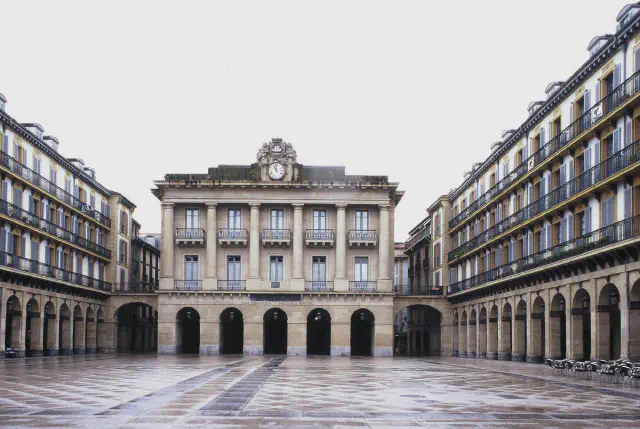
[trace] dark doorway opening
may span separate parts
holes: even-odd
[[[200,317],[198,312],[192,308],[188,307],[180,310],[177,315],[178,331],[178,353],[187,354],[199,354],[200,348]]]
[[[311,311],[307,317],[307,355],[330,355],[331,339],[331,319],[330,315],[326,310],[318,308]]]
[[[243,315],[241,311],[235,308],[227,308],[222,312],[220,317],[221,327],[221,350],[221,354],[243,354],[243,346],[244,342],[243,337]]]
[[[264,316],[264,354],[287,354],[287,316],[285,312],[279,309],[269,309]]]
[[[351,319],[351,356],[372,356],[373,352],[374,324],[374,316],[368,309],[361,309],[353,312]]]

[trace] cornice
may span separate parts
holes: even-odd
[[[503,144],[484,161],[480,167],[458,187],[449,194],[450,199],[455,199],[472,183],[487,171],[499,159],[540,122],[559,104],[572,94],[577,86],[581,84],[596,71],[600,65],[612,58],[620,47],[625,45],[632,34],[640,29],[640,13],[636,17],[615,33],[611,39],[601,49],[599,53],[591,57],[547,100],[543,104],[533,115],[529,116]]]

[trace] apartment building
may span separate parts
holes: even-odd
[[[168,174],[156,183],[154,193],[162,203],[162,263],[159,291],[159,353],[217,353],[273,354],[391,355],[393,346],[393,302],[392,273],[394,257],[394,211],[403,194],[386,176],[356,176],[346,174],[344,167],[319,167],[300,164],[292,145],[276,137],[261,147],[253,164],[240,166],[219,165],[202,174]]]
[[[443,281],[452,310],[452,354],[537,362],[546,357],[569,357],[579,359],[640,358],[640,264],[638,260],[638,244],[640,236],[640,28],[640,4],[625,6],[618,16],[615,34],[595,37],[589,44],[586,62],[565,80],[552,82],[545,88],[545,99],[529,103],[527,120],[517,127],[503,132],[501,140],[492,144],[490,157],[475,164],[465,175],[461,185],[434,203],[428,210],[432,217],[433,275]]]
[[[0,309],[0,353],[18,356],[83,354],[114,350],[117,320],[111,299],[118,273],[126,277],[131,266],[131,218],[135,206],[123,196],[106,188],[97,180],[95,170],[78,158],[66,158],[59,152],[59,139],[46,133],[39,123],[21,123],[6,112],[6,97],[0,95],[0,295],[2,302]]]

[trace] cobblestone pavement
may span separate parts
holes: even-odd
[[[549,428],[640,427],[640,389],[604,387],[594,382],[555,377],[543,365],[466,359],[408,358],[234,357],[116,356],[71,357],[0,360],[0,428],[11,428],[290,428],[485,427]]]

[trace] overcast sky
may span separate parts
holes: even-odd
[[[124,194],[138,206],[134,216],[146,232],[160,232],[160,203],[150,192],[154,181],[169,173],[206,173],[210,165],[252,163],[261,144],[276,135],[294,144],[300,163],[318,165],[345,165],[349,174],[387,175],[407,192],[396,212],[396,241],[405,241],[408,231],[425,216],[425,210],[436,198],[462,183],[463,174],[476,161],[483,161],[503,130],[518,127],[526,117],[527,103],[544,98],[544,89],[550,81],[567,79],[588,57],[587,46],[593,36],[615,32],[617,12],[628,2],[619,0],[455,1],[335,1],[312,2],[111,1],[98,8],[95,2],[1,1],[2,55],[0,61],[0,90],[8,99],[7,112],[21,122],[37,122],[60,140],[60,152],[67,157],[79,157],[96,170],[99,182]]]

